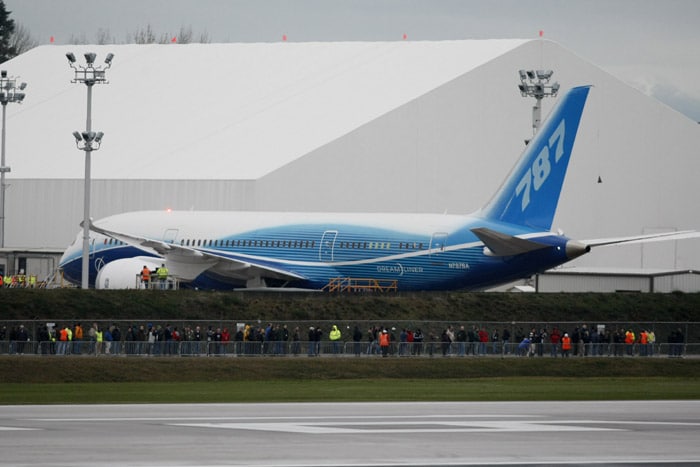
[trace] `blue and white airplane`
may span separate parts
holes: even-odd
[[[583,110],[590,87],[577,87],[569,91],[558,103],[499,190],[487,205],[472,215],[342,213],[140,211],[115,215],[92,223],[89,284],[98,288],[136,288],[138,274],[144,266],[155,269],[165,263],[170,274],[186,285],[203,289],[263,288],[320,290],[334,282],[361,279],[375,284],[392,285],[398,290],[481,290],[530,276],[565,263],[590,251],[591,247],[616,243],[677,238],[689,232],[683,232],[581,242],[550,231]],[[75,241],[64,253],[59,266],[68,281],[81,283],[82,235],[80,231]]]

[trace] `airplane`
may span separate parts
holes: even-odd
[[[589,252],[592,247],[623,243],[695,237],[695,231],[687,231],[588,241],[578,241],[550,231],[590,85],[570,89],[553,109],[500,188],[486,205],[472,215],[425,214],[177,211],[141,211],[118,214],[91,223],[89,285],[98,288],[138,288],[137,276],[144,266],[154,270],[164,264],[182,286],[201,289],[294,290],[328,290],[329,284],[361,278],[375,284],[392,284],[392,290],[411,291],[482,290],[528,277],[563,264]],[[68,281],[80,284],[82,271],[82,230],[62,256],[59,267]]]

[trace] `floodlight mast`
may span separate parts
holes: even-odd
[[[532,119],[533,135],[538,131],[541,121],[541,102],[544,97],[555,97],[560,87],[559,83],[555,82],[549,85],[549,83],[553,74],[553,70],[519,70],[519,75],[521,82],[518,87],[523,97],[534,97],[537,103],[533,107],[533,115]]]
[[[99,149],[102,141],[103,132],[94,133],[91,127],[92,88],[95,84],[108,83],[105,76],[106,70],[110,68],[114,54],[109,53],[105,60],[105,65],[95,65],[96,54],[92,52],[84,53],[86,65],[76,65],[76,56],[70,51],[66,56],[69,62],[69,66],[74,70],[74,79],[70,82],[85,84],[87,88],[87,107],[86,130],[81,133],[77,131],[73,132],[77,148],[85,152],[84,210],[83,223],[83,241],[82,258],[81,289],[89,289],[89,241],[90,219],[90,194],[91,152]]]
[[[25,93],[18,91],[23,91],[27,85],[23,82],[17,85],[17,77],[8,77],[6,69],[0,72],[0,103],[2,106],[2,125],[0,159],[0,248],[5,248],[5,219],[6,179],[6,173],[10,172],[10,167],[6,165],[6,108],[8,103],[21,103],[25,97]]]

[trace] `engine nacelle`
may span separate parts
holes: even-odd
[[[97,274],[95,289],[134,289],[142,287],[139,275],[145,265],[149,270],[154,271],[163,264],[163,260],[155,257],[140,256],[112,261],[104,265]]]

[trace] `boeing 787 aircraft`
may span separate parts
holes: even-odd
[[[688,232],[580,242],[550,231],[581,117],[590,87],[572,88],[558,103],[503,184],[486,206],[472,215],[267,212],[210,212],[144,211],[119,214],[92,223],[89,275],[89,284],[101,288],[135,288],[137,275],[145,265],[152,270],[164,264],[171,275],[184,285],[205,289],[261,288],[322,289],[335,281],[362,279],[378,284],[392,284],[395,290],[480,290],[527,277],[562,264],[588,252],[592,246],[664,238],[678,238]],[[68,281],[81,283],[82,237],[81,231],[64,254],[59,265]]]

